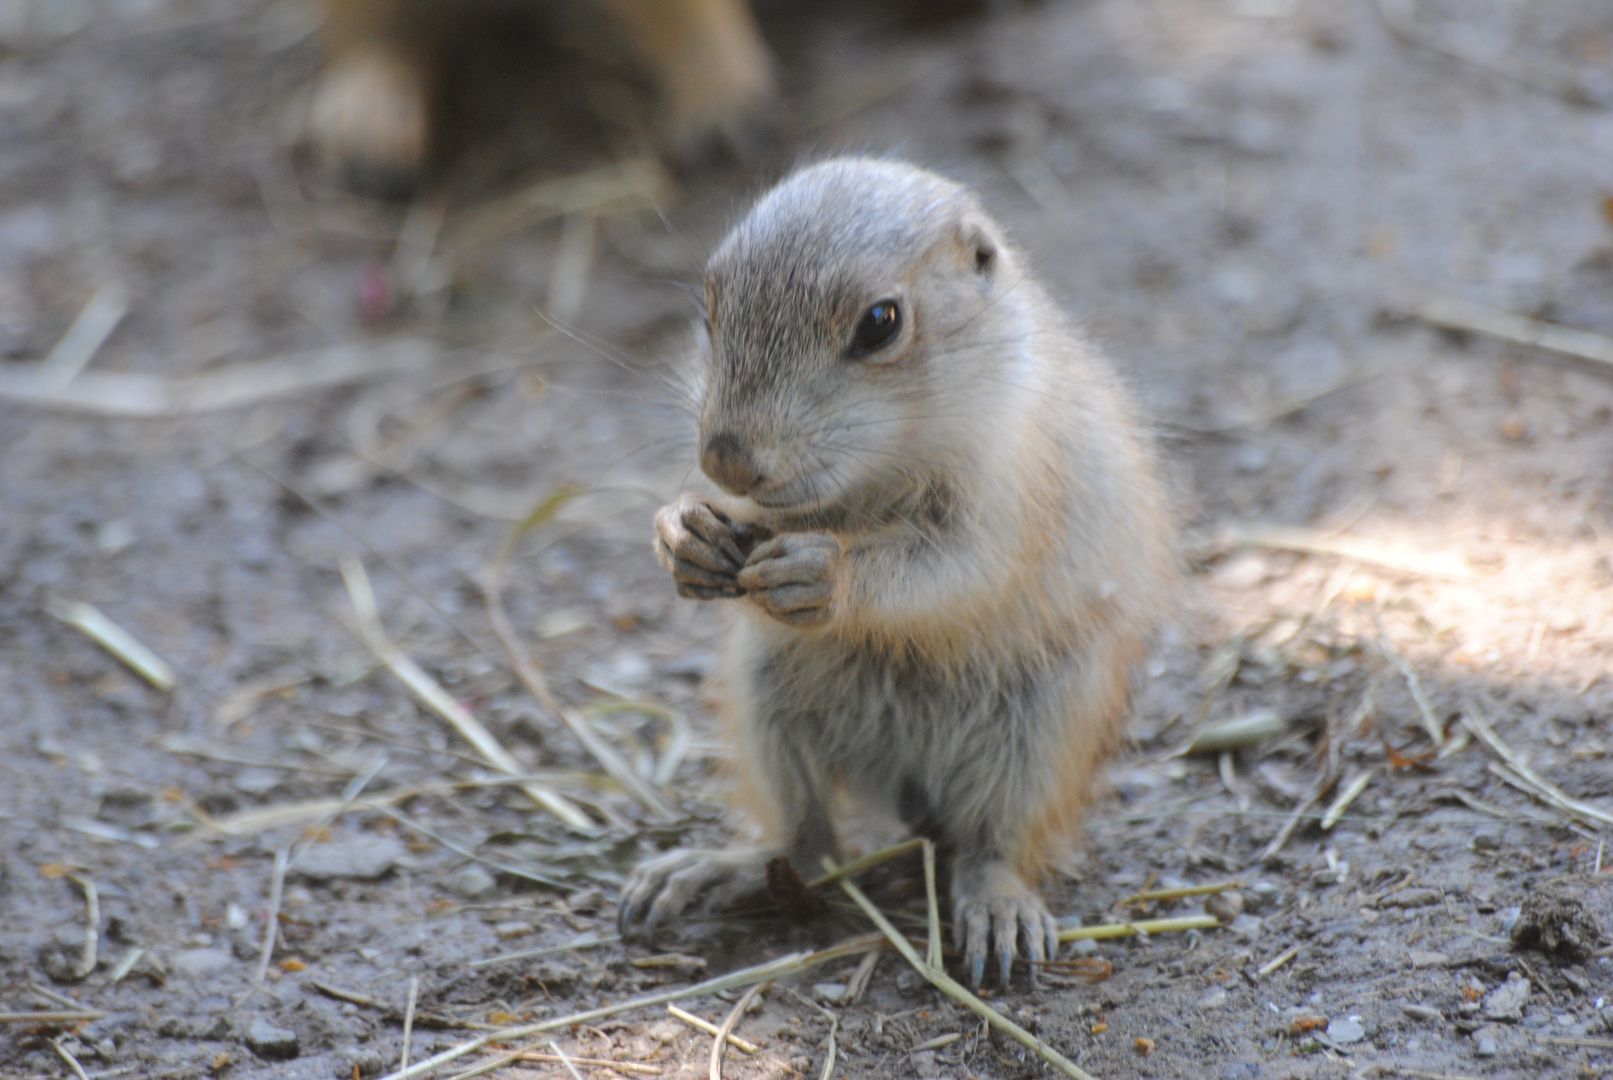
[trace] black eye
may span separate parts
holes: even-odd
[[[883,348],[895,340],[901,329],[902,319],[900,308],[894,300],[886,299],[873,304],[862,316],[856,327],[848,354],[851,358],[858,358]]]

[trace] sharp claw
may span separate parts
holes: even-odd
[[[982,953],[973,957],[971,962],[970,979],[971,990],[979,991],[982,985],[985,966],[985,957]]]
[[[998,950],[997,958],[1000,990],[1006,993],[1010,984],[1010,978],[1013,955],[1012,951]]]

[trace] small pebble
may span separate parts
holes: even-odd
[[[1498,1056],[1498,1046],[1494,1037],[1487,1034],[1477,1035],[1476,1040],[1477,1047],[1476,1052],[1477,1056],[1485,1058]]]
[[[1365,1038],[1366,1033],[1362,1024],[1354,1017],[1332,1020],[1327,1027],[1327,1036],[1333,1043],[1342,1045],[1357,1042]]]
[[[338,879],[375,880],[385,875],[406,851],[401,839],[392,836],[372,835],[314,845],[304,851],[293,865],[294,872],[310,880],[323,881]]]
[[[1522,1008],[1529,998],[1531,987],[1530,981],[1511,972],[1507,981],[1484,995],[1482,1003],[1483,1016],[1491,1020],[1520,1020],[1522,1016]]]
[[[1228,997],[1227,993],[1223,988],[1215,987],[1207,991],[1195,1002],[1195,1006],[1200,1009],[1208,1009],[1222,1007],[1227,1003]]]
[[[469,900],[485,895],[496,886],[496,881],[491,873],[480,866],[472,864],[451,875],[447,882],[448,889],[462,898]]]
[[[1205,903],[1206,912],[1223,922],[1228,922],[1243,912],[1244,906],[1244,896],[1234,889],[1210,896]]]
[[[846,987],[844,983],[819,983],[813,985],[814,992],[823,999],[831,1003],[838,1003],[845,997]]]
[[[1432,1021],[1442,1019],[1442,1014],[1438,1009],[1420,1004],[1407,1004],[1402,1007],[1403,1014],[1415,1020],[1426,1021]]]
[[[300,1051],[300,1042],[296,1031],[279,1027],[260,1017],[253,1020],[247,1031],[245,1042],[249,1049],[263,1058],[282,1060],[297,1057]]]
[[[172,958],[172,968],[177,974],[194,979],[203,979],[215,976],[235,966],[236,961],[232,952],[226,949],[206,948],[184,950]]]
[[[565,900],[569,909],[574,914],[592,915],[596,913],[603,907],[605,897],[602,890],[598,888],[589,888],[570,893]]]

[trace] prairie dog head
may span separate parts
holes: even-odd
[[[890,505],[904,494],[983,464],[1004,402],[1025,390],[1021,367],[1034,331],[1038,290],[1015,290],[1022,276],[1000,231],[967,190],[935,174],[899,162],[838,158],[798,171],[764,196],[719,246],[707,266],[699,428],[701,468],[729,494],[748,498],[764,517],[864,514]]]

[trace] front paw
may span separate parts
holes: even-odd
[[[674,503],[661,509],[655,516],[655,551],[659,562],[672,576],[679,596],[695,599],[711,599],[740,596],[743,591],[737,578],[746,561],[746,553],[755,542],[757,527],[731,519],[706,499],[694,493],[685,493]]]
[[[419,65],[397,50],[378,45],[353,52],[332,61],[316,81],[310,98],[307,133],[315,155],[326,167],[338,172],[349,186],[370,194],[397,195],[413,189],[427,160],[430,147],[430,114],[427,80]]]
[[[712,851],[677,849],[639,864],[624,887],[618,913],[618,928],[624,937],[639,932],[651,934],[699,902],[709,909],[720,908],[748,894],[761,892],[766,884],[765,863],[776,851],[759,849]]]
[[[806,628],[820,625],[830,619],[836,572],[841,556],[840,542],[828,532],[782,534],[758,546],[736,578],[746,595],[771,616],[791,626]]]
[[[1013,960],[1017,954],[1030,962],[1030,983],[1036,985],[1038,963],[1056,956],[1058,947],[1057,925],[1039,894],[1003,861],[990,860],[971,864],[959,863],[952,877],[954,940],[963,955],[971,986],[978,990],[982,983],[989,946],[996,963],[1000,988],[1007,989]]]

